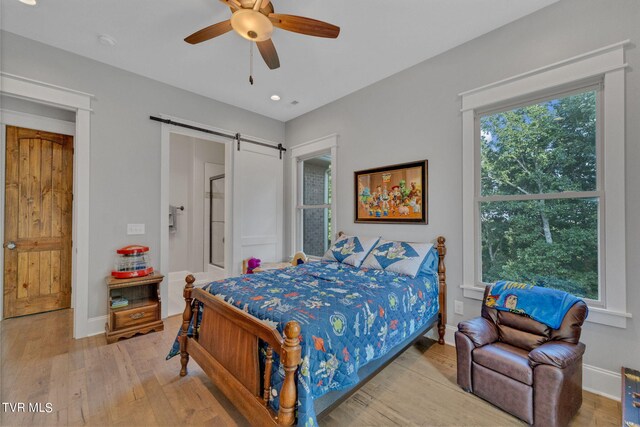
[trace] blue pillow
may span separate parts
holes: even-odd
[[[379,240],[379,237],[360,237],[343,235],[327,250],[322,259],[328,261],[336,261],[354,266],[359,268],[362,262]]]
[[[381,239],[365,259],[361,266],[363,268],[379,269],[409,276],[416,277],[426,257],[433,245],[430,243],[414,243],[385,240]]]
[[[426,256],[424,261],[420,268],[419,275],[427,275],[429,276],[438,274],[439,255],[437,250],[434,245],[429,251]]]

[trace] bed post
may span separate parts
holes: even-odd
[[[445,344],[444,339],[447,319],[446,312],[447,314],[446,299],[446,268],[444,263],[444,259],[446,254],[445,239],[442,235],[437,238],[437,248],[439,256],[438,270],[439,286],[439,311],[438,326],[439,344],[443,345]]]
[[[264,404],[268,407],[271,394],[271,378],[273,362],[273,350],[271,346],[267,346],[266,353],[264,374],[263,389],[263,398]]]
[[[281,362],[284,367],[285,377],[280,393],[280,407],[278,413],[278,424],[286,426],[290,426],[294,424],[295,420],[295,411],[297,404],[297,392],[295,382],[295,374],[301,359],[301,347],[299,341],[299,337],[301,330],[300,325],[295,321],[289,321],[284,328],[285,340],[282,347]]]
[[[186,284],[183,292],[183,296],[185,300],[185,309],[183,313],[183,321],[181,330],[180,341],[181,367],[180,376],[187,376],[187,365],[189,361],[189,355],[187,351],[187,335],[193,312],[192,311],[192,291],[194,287],[195,277],[189,274],[186,278]]]

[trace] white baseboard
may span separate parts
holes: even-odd
[[[583,389],[592,393],[600,395],[613,400],[620,401],[621,399],[620,393],[621,387],[621,374],[619,373],[607,370],[591,365],[583,364]],[[454,335],[457,330],[456,326],[446,325],[445,338],[445,344],[455,346],[455,340]],[[437,330],[435,335],[437,338]]]
[[[445,334],[445,343],[447,344],[455,347],[455,339],[454,335],[457,330],[457,327],[448,324],[446,325]]]
[[[99,316],[88,319],[87,324],[87,336],[92,336],[100,334],[105,333],[105,325],[107,321],[107,316],[105,315],[103,316]]]
[[[583,364],[583,389],[588,391],[617,401],[621,401],[621,374],[619,373],[607,370],[591,365]]]

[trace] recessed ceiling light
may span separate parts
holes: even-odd
[[[282,98],[279,95],[275,94],[271,96],[270,99],[274,101],[278,101]]]
[[[100,44],[111,47],[116,45],[118,43],[117,42],[114,38],[110,36],[105,34],[102,34],[98,36],[98,40]]]
[[[18,0],[24,4],[32,6],[35,6],[37,3],[37,1],[35,0]]]

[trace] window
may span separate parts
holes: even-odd
[[[331,191],[330,187],[331,159],[330,154],[326,154],[301,161],[300,168],[303,198],[302,202],[298,207],[302,222],[302,250],[308,255],[321,258],[331,243],[331,228],[330,224],[331,212]]]
[[[465,297],[482,299],[484,285],[501,279],[521,281],[568,291],[586,299],[590,307],[589,321],[626,328],[626,302],[624,138],[625,132],[624,46],[625,41],[461,94],[463,109],[463,293]]]
[[[333,184],[335,173],[335,147],[336,137],[331,137],[292,148],[292,175],[296,177],[293,187],[293,212],[292,243],[293,251],[304,251],[306,255],[316,259],[322,257],[331,244],[333,235],[335,231],[335,203]]]
[[[577,92],[512,108],[479,114],[477,138],[479,181],[479,193],[476,199],[480,221],[481,283],[491,283],[500,280],[520,281],[563,290],[594,301],[600,300],[598,267],[601,254],[599,240],[600,186],[598,182],[599,122],[598,118],[599,86]]]

